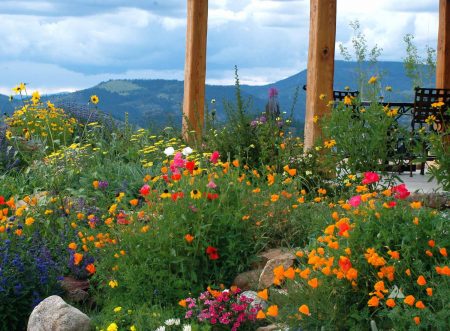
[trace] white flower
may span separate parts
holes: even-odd
[[[183,327],[182,331],[191,331],[192,330],[191,325],[183,325]]]
[[[188,147],[186,147],[182,150],[182,154],[185,156],[186,156],[190,155],[193,151],[192,148]]]
[[[164,150],[164,154],[166,154],[168,156],[173,155],[175,151],[173,147],[169,147]]]
[[[308,175],[312,175],[312,171],[306,171],[305,174]]]
[[[169,319],[165,321],[165,324],[168,326],[176,325],[180,325],[180,319],[175,319],[171,318],[173,319]]]
[[[165,331],[165,326],[161,326],[159,327],[154,331]]]

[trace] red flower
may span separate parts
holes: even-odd
[[[181,179],[181,174],[179,173],[173,173],[171,177],[173,179],[171,180],[177,181]]]
[[[192,175],[195,168],[195,162],[193,161],[188,161],[189,162],[186,162],[185,167]]]
[[[5,201],[3,196],[0,196],[0,205],[6,204],[5,203]]]
[[[391,207],[391,208],[396,206],[396,202],[394,201],[392,201],[388,203],[388,206]]]
[[[343,223],[339,225],[339,231],[338,235],[342,236],[344,233],[344,232],[349,230],[350,228],[349,224],[345,223]]]
[[[350,260],[347,257],[341,256],[338,263],[343,272],[347,272],[352,266],[352,264]]]
[[[184,193],[180,191],[180,192],[173,193],[171,197],[173,201],[177,201],[176,200],[184,197]]]
[[[170,182],[169,178],[167,174],[165,174],[162,176],[163,180],[167,183],[171,183]]]
[[[217,193],[207,193],[207,199],[212,201],[213,200],[217,199],[219,196]]]
[[[391,191],[395,193],[395,198],[400,199],[406,199],[410,194],[405,185],[406,184],[400,184],[402,185],[394,186]]]
[[[220,155],[218,151],[214,151],[211,156],[210,158],[210,162],[214,164],[218,162],[218,160],[220,157]]]
[[[206,250],[206,252],[208,255],[210,260],[216,260],[220,257],[219,256],[217,248],[210,246],[208,246]]]
[[[364,178],[361,183],[365,185],[373,183],[378,182],[380,178],[378,174],[374,172],[365,172],[364,174]]]
[[[148,195],[150,192],[150,186],[147,184],[146,184],[142,186],[140,190],[140,194],[144,196]]]

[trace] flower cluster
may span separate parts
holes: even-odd
[[[221,291],[214,290],[208,287],[208,290],[200,294],[198,299],[192,298],[188,298],[180,301],[179,304],[187,309],[185,316],[186,319],[194,319],[202,323],[208,323],[212,325],[221,325],[226,326],[233,331],[237,330],[247,322],[255,322],[258,311],[261,310],[260,304],[254,304],[253,299],[245,296],[245,294],[241,294],[241,289],[234,287]]]

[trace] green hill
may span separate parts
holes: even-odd
[[[162,127],[168,125],[180,126],[182,115],[183,82],[175,80],[148,80],[135,79],[131,80],[111,80],[81,91],[50,96],[53,102],[64,107],[66,105],[79,105],[85,109],[91,95],[96,95],[101,99],[98,108],[119,120],[124,120],[126,112],[130,122],[143,127]],[[302,88],[306,83],[306,69],[297,74],[282,80],[263,86],[241,86],[243,98],[252,98],[252,107],[249,111],[256,115],[264,110],[267,100],[269,87],[276,87],[279,92],[279,99],[281,110],[289,113],[292,107],[296,89],[299,89],[298,99],[294,109],[294,117],[299,123],[304,121],[306,93]],[[362,69],[369,75],[382,75],[382,86],[392,85],[393,91],[390,96],[390,101],[412,101],[412,84],[405,74],[403,63],[399,62],[378,62],[374,68],[365,62]],[[223,100],[231,101],[235,100],[235,86],[224,86],[206,85],[206,104],[211,109],[210,99],[217,99],[214,107],[217,111],[217,117],[220,121],[225,119]],[[357,89],[357,63],[341,61],[335,61],[335,79],[334,88],[342,91],[346,85],[353,89]],[[0,96],[0,106],[3,112],[10,112],[12,108],[5,96]]]

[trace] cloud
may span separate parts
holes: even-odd
[[[77,89],[91,86],[103,80],[114,78],[170,78],[183,79],[186,27],[186,0],[2,0],[0,6],[3,39],[0,45],[0,61],[3,89],[11,87],[21,81],[32,81],[44,89]],[[309,0],[214,0],[209,3],[207,78],[209,82],[233,82],[233,69],[236,64],[248,81],[261,84],[275,81],[305,69],[308,50],[309,26]],[[380,59],[401,61],[405,54],[402,38],[408,33],[413,34],[420,51],[424,54],[423,44],[436,48],[438,14],[437,1],[381,0],[376,1],[338,0],[336,41],[350,48],[353,30],[348,26],[350,21],[359,20],[369,48],[376,44],[384,49]],[[341,58],[337,48],[336,57]]]

